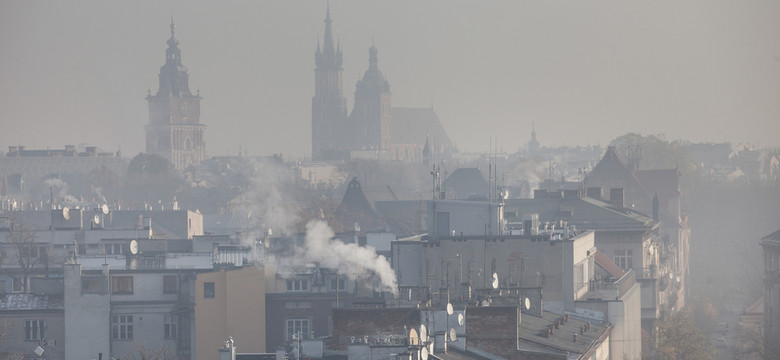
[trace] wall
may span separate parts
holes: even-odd
[[[196,357],[200,359],[212,359],[218,356],[217,349],[223,346],[228,336],[232,336],[242,353],[266,353],[266,336],[265,332],[266,316],[264,276],[263,270],[252,267],[245,268],[198,274],[196,280],[195,295]],[[214,282],[214,295],[211,299],[204,296],[204,286],[206,282]]]
[[[110,297],[107,293],[95,294],[82,294],[82,282],[80,264],[66,264],[64,268],[65,290],[65,335],[64,339],[66,355],[65,360],[80,360],[97,358],[98,353],[102,353],[105,358],[110,356]]]

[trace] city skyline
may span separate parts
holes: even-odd
[[[379,66],[390,84],[393,106],[433,107],[460,151],[485,151],[496,137],[500,149],[514,153],[530,140],[532,122],[542,146],[604,145],[624,133],[663,134],[670,140],[746,142],[769,146],[780,144],[773,136],[780,128],[780,45],[774,39],[780,32],[780,4],[708,2],[636,4],[567,2],[558,4],[501,2],[489,3],[342,1],[330,2],[333,26],[344,55],[344,94],[351,110],[356,81],[368,66],[368,48],[374,43],[378,50]],[[66,144],[84,143],[131,156],[144,150],[144,127],[148,122],[146,91],[157,92],[157,75],[163,63],[171,15],[175,15],[183,65],[188,68],[191,90],[203,96],[201,120],[205,125],[208,156],[235,155],[241,147],[253,156],[280,153],[293,157],[311,156],[311,101],[314,91],[314,52],[324,30],[326,2],[283,1],[225,4],[175,1],[108,4],[92,0],[66,4],[13,2],[1,4],[0,47],[0,120],[5,131],[0,134],[0,146],[24,145],[30,148],[59,148]]]

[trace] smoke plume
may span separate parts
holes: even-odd
[[[305,247],[301,250],[301,255],[309,261],[318,263],[324,267],[338,269],[339,274],[345,274],[348,278],[356,280],[371,280],[374,276],[378,277],[378,287],[385,291],[391,291],[394,295],[398,295],[396,275],[388,262],[383,256],[378,255],[372,247],[361,247],[357,244],[351,243],[345,243],[333,239],[335,234],[325,222],[316,220],[308,223],[306,229]]]

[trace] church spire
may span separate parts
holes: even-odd
[[[328,2],[325,21],[325,30],[322,49],[320,49],[319,44],[316,52],[315,53],[315,60],[317,67],[341,68],[342,63],[342,55],[340,45],[340,38],[338,45],[335,44],[333,36],[330,13],[329,3]]]

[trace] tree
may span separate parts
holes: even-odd
[[[661,360],[712,360],[716,359],[715,352],[712,345],[699,329],[696,328],[694,320],[690,313],[683,311],[671,313],[666,320],[656,321],[658,343],[656,349],[656,359]]]
[[[168,202],[173,199],[176,194],[184,185],[183,179],[170,162],[164,158],[158,155],[141,153],[134,157],[131,161],[128,167],[125,189],[126,198],[131,202],[140,205],[144,203],[152,204],[156,204],[160,201]]]
[[[14,325],[14,322],[6,319],[0,319],[0,359],[7,360],[24,360],[24,353],[18,350],[17,345],[10,341],[10,334],[12,329]]]
[[[22,276],[19,284],[23,292],[27,292],[29,283],[28,278],[29,274],[43,261],[48,262],[48,252],[46,247],[40,246],[36,242],[35,232],[26,227],[24,223],[12,220],[8,236],[8,242],[14,250],[16,262],[19,266]]]
[[[137,342],[135,352],[131,353],[127,357],[123,357],[124,359],[135,360],[173,360],[177,359],[176,354],[171,351],[167,345],[161,343],[159,347],[155,348],[147,347],[145,342]]]

